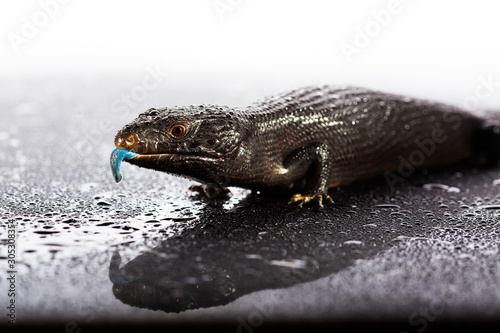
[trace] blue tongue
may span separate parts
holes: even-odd
[[[120,168],[122,160],[126,159],[130,159],[134,157],[140,155],[126,150],[120,149],[114,149],[111,155],[110,159],[110,163],[113,176],[117,184],[118,183],[122,180],[121,168],[120,170]]]

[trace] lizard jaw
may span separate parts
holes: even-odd
[[[196,161],[206,161],[204,162],[214,164],[221,159],[205,156],[177,153],[163,153],[143,154],[137,153],[118,148],[111,153],[110,162],[112,173],[116,183],[119,183],[122,179],[121,167],[121,162],[124,161],[137,166],[160,171],[175,173],[189,177],[184,171],[189,170],[192,168],[192,163]],[[193,178],[197,179],[193,174]],[[176,172],[173,171],[175,168]]]
[[[131,163],[134,164],[143,164],[140,162],[152,162],[156,163],[159,159],[176,155],[176,154],[163,153],[159,154],[141,154],[119,148],[112,151],[110,158],[110,164],[112,172],[114,178],[116,183],[118,183],[122,180],[121,165],[121,161],[128,161],[126,162],[135,161],[139,163]]]

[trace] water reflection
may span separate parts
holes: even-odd
[[[348,214],[354,207],[337,205],[322,210],[290,208],[283,200],[257,203],[249,198],[230,211],[208,205],[194,228],[186,230],[178,237],[167,239],[151,251],[141,254],[120,268],[121,258],[117,251],[112,257],[109,272],[115,296],[124,303],[138,307],[169,312],[178,312],[203,307],[209,307],[226,304],[237,298],[255,291],[266,289],[283,288],[302,282],[313,280],[348,267],[357,259],[371,257],[391,245],[390,239],[394,238],[399,224],[392,223],[389,217],[377,222],[378,228],[365,227],[372,219],[370,207],[358,209],[359,214]],[[403,232],[409,235],[412,231],[404,228]],[[385,209],[388,215],[392,209]],[[387,232],[388,227],[395,231]]]

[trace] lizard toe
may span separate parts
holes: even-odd
[[[315,201],[318,203],[319,207],[323,207],[323,201],[325,200],[329,203],[333,203],[333,202],[332,198],[328,195],[317,194],[313,195],[308,195],[296,194],[291,197],[291,198],[288,204],[298,204],[299,207],[301,207],[305,204],[310,202]]]

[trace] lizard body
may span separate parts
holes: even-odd
[[[404,159],[415,167],[431,167],[442,166],[482,154],[491,159],[498,159],[498,145],[491,149],[482,149],[478,144],[494,135],[491,129],[485,129],[485,120],[453,106],[353,87],[342,88],[323,86],[303,88],[263,99],[247,107],[234,107],[214,105],[196,105],[148,110],[118,132],[114,141],[117,148],[133,153],[124,158],[128,162],[139,166],[184,176],[210,185],[202,189],[208,197],[223,194],[227,185],[255,189],[273,188],[296,192],[291,201],[301,205],[315,198],[321,206],[323,199],[331,200],[327,188],[345,185],[397,171]]]

